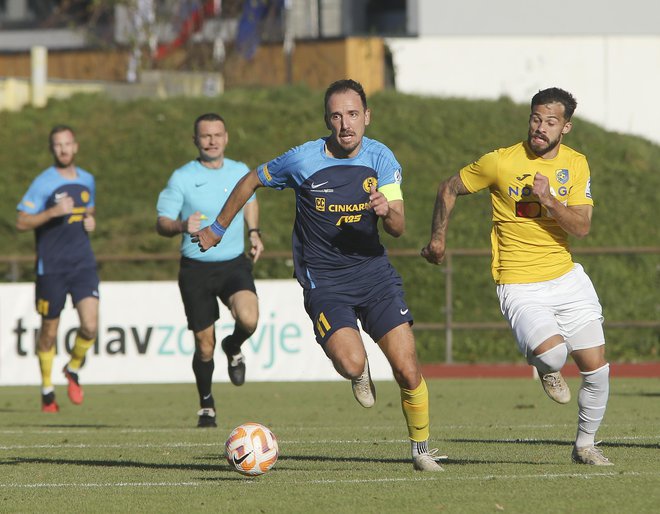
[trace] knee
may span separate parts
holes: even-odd
[[[342,377],[352,380],[359,378],[362,374],[365,368],[366,361],[366,357],[361,358],[357,355],[351,355],[331,356],[329,355],[335,369]]]
[[[196,352],[198,356],[203,362],[207,362],[213,359],[215,346],[215,341],[203,339],[196,339]]]
[[[57,326],[45,326],[43,324],[39,332],[38,341],[38,346],[41,351],[48,351],[55,344],[57,337]]]
[[[421,379],[421,373],[419,366],[411,365],[400,369],[393,369],[394,377],[399,387],[412,390],[419,386]]]
[[[364,371],[366,362],[366,359],[361,359],[357,358],[355,359],[347,359],[342,362],[341,366],[345,372],[345,375],[352,379],[356,379],[360,377]]]
[[[98,327],[96,323],[87,322],[87,323],[81,325],[78,332],[81,338],[88,340],[95,339],[97,334]]]
[[[245,308],[236,313],[235,320],[241,327],[244,331],[251,335],[255,332],[258,322],[259,314],[257,306],[255,304],[254,308]]]
[[[258,314],[254,313],[256,314],[240,317],[236,320],[247,334],[252,335],[255,331],[257,326],[258,320]]]
[[[563,342],[559,344],[539,355],[532,355],[528,358],[528,362],[536,367],[540,374],[543,375],[556,372],[562,369],[568,357],[568,349],[565,343]]]
[[[52,334],[46,333],[43,331],[39,333],[38,344],[38,350],[42,352],[46,352],[50,350],[55,344],[56,340],[56,333]]]

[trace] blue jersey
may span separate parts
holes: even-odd
[[[221,168],[213,169],[203,166],[198,160],[194,160],[174,171],[165,189],[160,193],[157,204],[158,216],[184,220],[197,211],[203,215],[201,228],[211,225],[218,215],[218,206],[222,207],[239,180],[250,171],[244,163],[225,158]],[[191,242],[191,236],[187,233],[182,234],[181,253],[184,257],[206,262],[228,261],[244,253],[244,244],[243,211],[241,210],[232,221],[222,239],[221,243],[205,252],[201,252],[197,244]],[[247,202],[255,200],[255,194]]]
[[[53,219],[35,229],[37,260],[36,270],[38,275],[43,275],[68,272],[77,269],[97,267],[88,234],[83,227],[84,215],[87,209],[95,206],[95,184],[94,177],[86,171],[76,167],[77,176],[74,180],[65,178],[52,166],[36,177],[16,209],[32,215],[37,214],[54,206],[59,199],[67,195],[74,200],[74,209],[71,214]]]
[[[378,217],[368,206],[371,186],[380,187],[401,182],[401,167],[391,151],[379,141],[363,137],[360,153],[353,158],[339,159],[328,156],[325,151],[326,138],[311,141],[293,149],[257,168],[258,175],[263,185],[277,189],[292,188],[296,194],[296,215],[292,240],[295,274],[302,287],[307,289],[324,286],[342,286],[378,279],[379,271],[389,266],[384,247],[380,242],[377,227]]]

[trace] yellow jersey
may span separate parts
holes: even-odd
[[[460,178],[468,190],[473,193],[488,187],[491,195],[493,228],[491,234],[492,256],[492,275],[497,284],[540,282],[556,278],[571,270],[573,263],[568,244],[568,235],[539,202],[538,197],[531,192],[535,173],[540,173],[548,177],[552,195],[564,205],[593,205],[590,189],[590,170],[585,156],[564,145],[560,145],[557,157],[550,159],[540,158],[529,150],[526,141],[507,148],[499,149],[484,155],[478,160],[460,170]]]

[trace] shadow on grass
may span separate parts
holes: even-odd
[[[616,393],[610,392],[610,396],[624,396],[645,397],[649,397],[653,398],[660,397],[660,392],[622,392]]]
[[[229,464],[181,464],[151,463],[128,460],[93,460],[52,458],[33,458],[16,457],[0,460],[0,469],[4,466],[15,466],[27,464],[81,466],[105,468],[126,468],[156,470],[189,471],[194,471],[206,473],[220,473],[222,475],[195,477],[195,480],[215,482],[220,481],[240,481],[257,477],[240,476]],[[411,464],[411,460],[403,459],[380,459],[353,457],[330,457],[316,456],[289,455],[278,457],[278,469],[291,471],[300,470],[295,467],[295,462],[309,461],[330,463],[335,462],[395,464]],[[224,455],[213,455],[205,458],[224,462]],[[289,466],[279,464],[289,462]]]
[[[39,464],[68,465],[112,468],[117,467],[136,468],[166,470],[176,470],[180,471],[184,470],[199,471],[229,471],[232,469],[227,465],[203,464],[180,464],[152,463],[128,460],[94,460],[72,459],[55,458],[51,459],[47,458],[31,458],[17,457],[0,461],[0,466],[27,464]]]
[[[110,428],[121,429],[126,427],[123,425],[91,424],[57,424],[45,423],[43,424],[31,424],[20,425],[21,427],[30,428],[53,428],[74,429],[89,428],[93,429]]]
[[[552,440],[542,439],[476,439],[454,438],[452,439],[443,439],[449,442],[464,443],[495,444],[537,445],[573,446],[573,441]],[[634,443],[626,442],[624,443],[603,441],[597,445],[600,447],[627,448],[660,449],[660,444],[656,443]]]

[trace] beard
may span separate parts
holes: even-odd
[[[354,139],[350,143],[346,143],[342,141],[339,135],[338,135],[330,139],[332,143],[331,147],[335,149],[334,153],[336,157],[347,156],[351,154],[357,150],[361,144],[361,139],[358,141],[353,132],[352,135]]]
[[[543,146],[532,143],[532,138],[535,136],[540,137],[544,137],[534,134],[529,134],[527,140],[529,148],[533,151],[535,155],[539,156],[539,157],[552,151],[559,145],[561,141],[561,137],[554,140],[548,140],[544,138],[544,140],[547,146]]]
[[[56,156],[54,159],[56,168],[66,168],[71,165],[72,165],[74,160],[74,156],[66,156],[60,157],[62,158]]]

